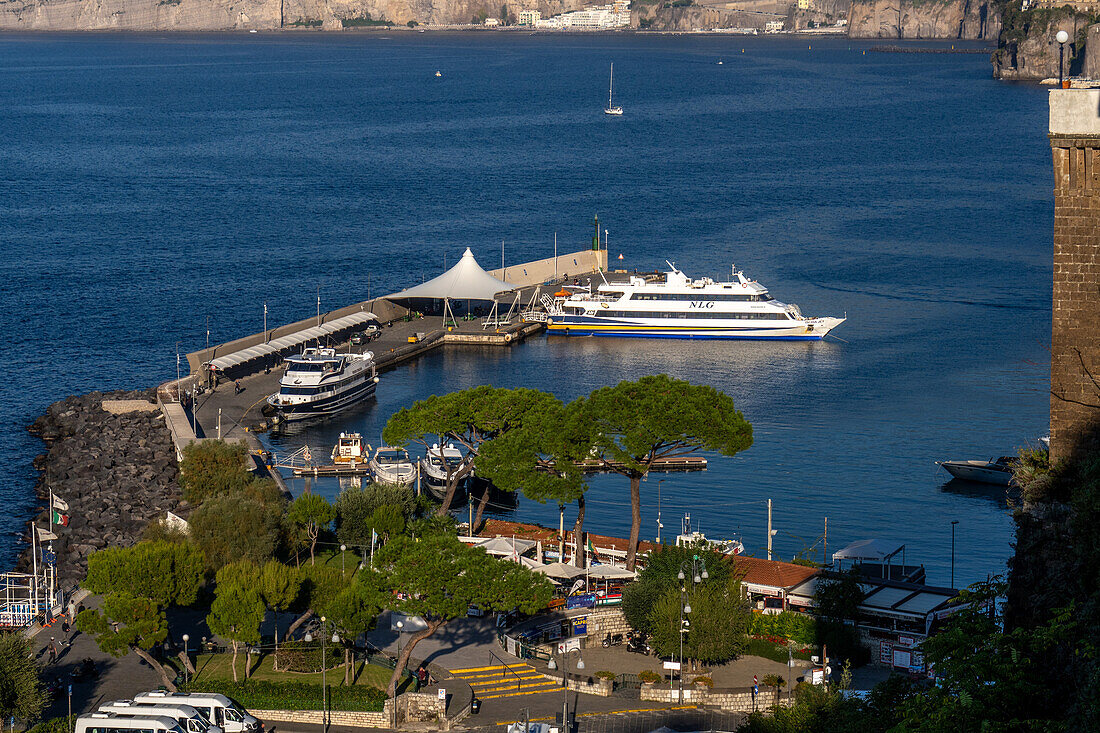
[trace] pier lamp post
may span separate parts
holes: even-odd
[[[185,686],[188,682],[188,667],[189,663],[188,644],[190,638],[188,634],[185,633],[181,636],[184,643],[184,654],[185,660],[183,672],[184,672]]]
[[[561,649],[561,667],[563,674],[563,704],[562,725],[563,733],[570,733],[568,710],[568,658],[569,654],[576,653],[578,657],[577,665],[576,666],[577,670],[582,670],[586,667],[580,649],[565,650],[562,644]],[[552,671],[557,669],[557,665],[552,655],[548,661],[548,668]]]
[[[661,520],[661,485],[665,479],[660,479],[658,482],[658,505],[657,528],[656,544],[661,545],[661,530],[663,527]]]
[[[1064,88],[1064,48],[1069,39],[1069,34],[1063,30],[1059,30],[1056,35],[1055,38],[1059,45],[1059,88]]]
[[[697,555],[694,555],[691,561],[691,575],[694,586],[709,578],[705,565],[705,561]],[[677,579],[682,582],[686,580],[685,569],[689,563],[685,561],[678,572]]]
[[[327,695],[326,666],[326,641],[327,637],[326,626],[327,618],[322,615],[320,633],[322,649],[322,730],[327,733],[329,726]],[[332,643],[337,644],[341,640],[335,630],[331,638]],[[308,631],[303,638],[307,643],[313,642],[312,636]]]
[[[955,526],[960,522],[957,520],[952,520],[951,523],[951,588],[955,589]]]
[[[347,548],[345,544],[340,544],[341,558],[341,562],[342,576],[344,575],[345,569],[345,559],[344,554]]]
[[[684,618],[685,615],[691,613],[691,606],[686,600],[687,591],[685,586],[681,586],[680,621],[679,635],[680,641],[679,664],[678,696],[679,704],[683,704],[684,699],[683,692],[683,654],[684,636],[690,629],[690,621]]]

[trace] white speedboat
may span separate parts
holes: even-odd
[[[460,468],[463,458],[463,453],[452,444],[445,444],[441,450],[438,444],[434,444],[420,462],[423,487],[438,500],[443,500],[446,492],[448,468],[452,473]],[[453,501],[460,502],[465,498],[468,473],[458,485]]]
[[[1018,462],[1018,458],[1009,456],[987,461],[972,460],[960,461],[944,461],[936,463],[946,470],[955,478],[970,481],[1005,486],[1012,484],[1014,475],[1013,468]]]
[[[620,106],[616,106],[612,104],[613,81],[613,62],[611,65],[611,70],[609,82],[609,98],[608,105],[604,110],[607,115],[619,116],[623,115],[623,108]]]
[[[332,451],[331,457],[334,464],[356,466],[368,463],[370,446],[363,441],[361,434],[357,433],[342,433]]]
[[[416,476],[416,469],[405,448],[385,446],[380,446],[376,451],[369,464],[372,475],[375,481],[385,483],[413,486]]]
[[[547,306],[547,327],[549,332],[559,334],[663,338],[819,340],[843,322],[845,318],[803,316],[798,306],[775,300],[764,286],[735,271],[730,282],[716,282],[709,278],[692,280],[668,262],[670,269],[663,281],[651,282],[640,276],[631,276],[627,283],[602,283],[596,290],[576,291],[544,302]]]
[[[332,415],[374,395],[378,380],[372,352],[338,354],[333,348],[310,348],[303,349],[302,354],[285,357],[285,374],[281,377],[279,391],[266,399],[280,420],[293,421]]]

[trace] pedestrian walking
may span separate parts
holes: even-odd
[[[55,638],[51,636],[48,646],[49,659],[49,663],[53,663],[56,662],[57,656],[57,648]]]
[[[428,685],[429,679],[428,671],[424,665],[420,665],[416,673],[417,681],[417,690],[418,692]]]
[[[239,380],[234,380],[234,390],[236,395],[239,395],[243,390],[239,382]]]

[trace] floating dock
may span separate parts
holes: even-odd
[[[707,470],[707,458],[699,456],[684,456],[669,458],[657,458],[650,465],[650,472],[678,472]],[[612,472],[624,468],[624,464],[617,462],[607,462],[592,460],[586,460],[580,464],[586,473]]]

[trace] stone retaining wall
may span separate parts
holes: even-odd
[[[780,690],[777,701],[775,689],[762,687],[760,692],[754,697],[750,688],[718,688],[710,689],[694,685],[685,685],[683,692],[684,702],[714,707],[730,712],[743,712],[747,713],[779,706],[784,707],[790,704],[785,693]],[[666,687],[655,684],[643,684],[640,689],[640,700],[660,702],[679,702],[679,689],[675,687]]]
[[[397,697],[398,724],[410,722],[434,722],[445,723],[445,703],[437,698],[437,693],[433,692],[407,692]],[[330,726],[389,728],[393,725],[393,699],[386,699],[382,711],[329,711],[328,717]],[[322,711],[316,710],[299,711],[293,710],[251,710],[254,716],[265,722],[275,722],[323,725]]]

